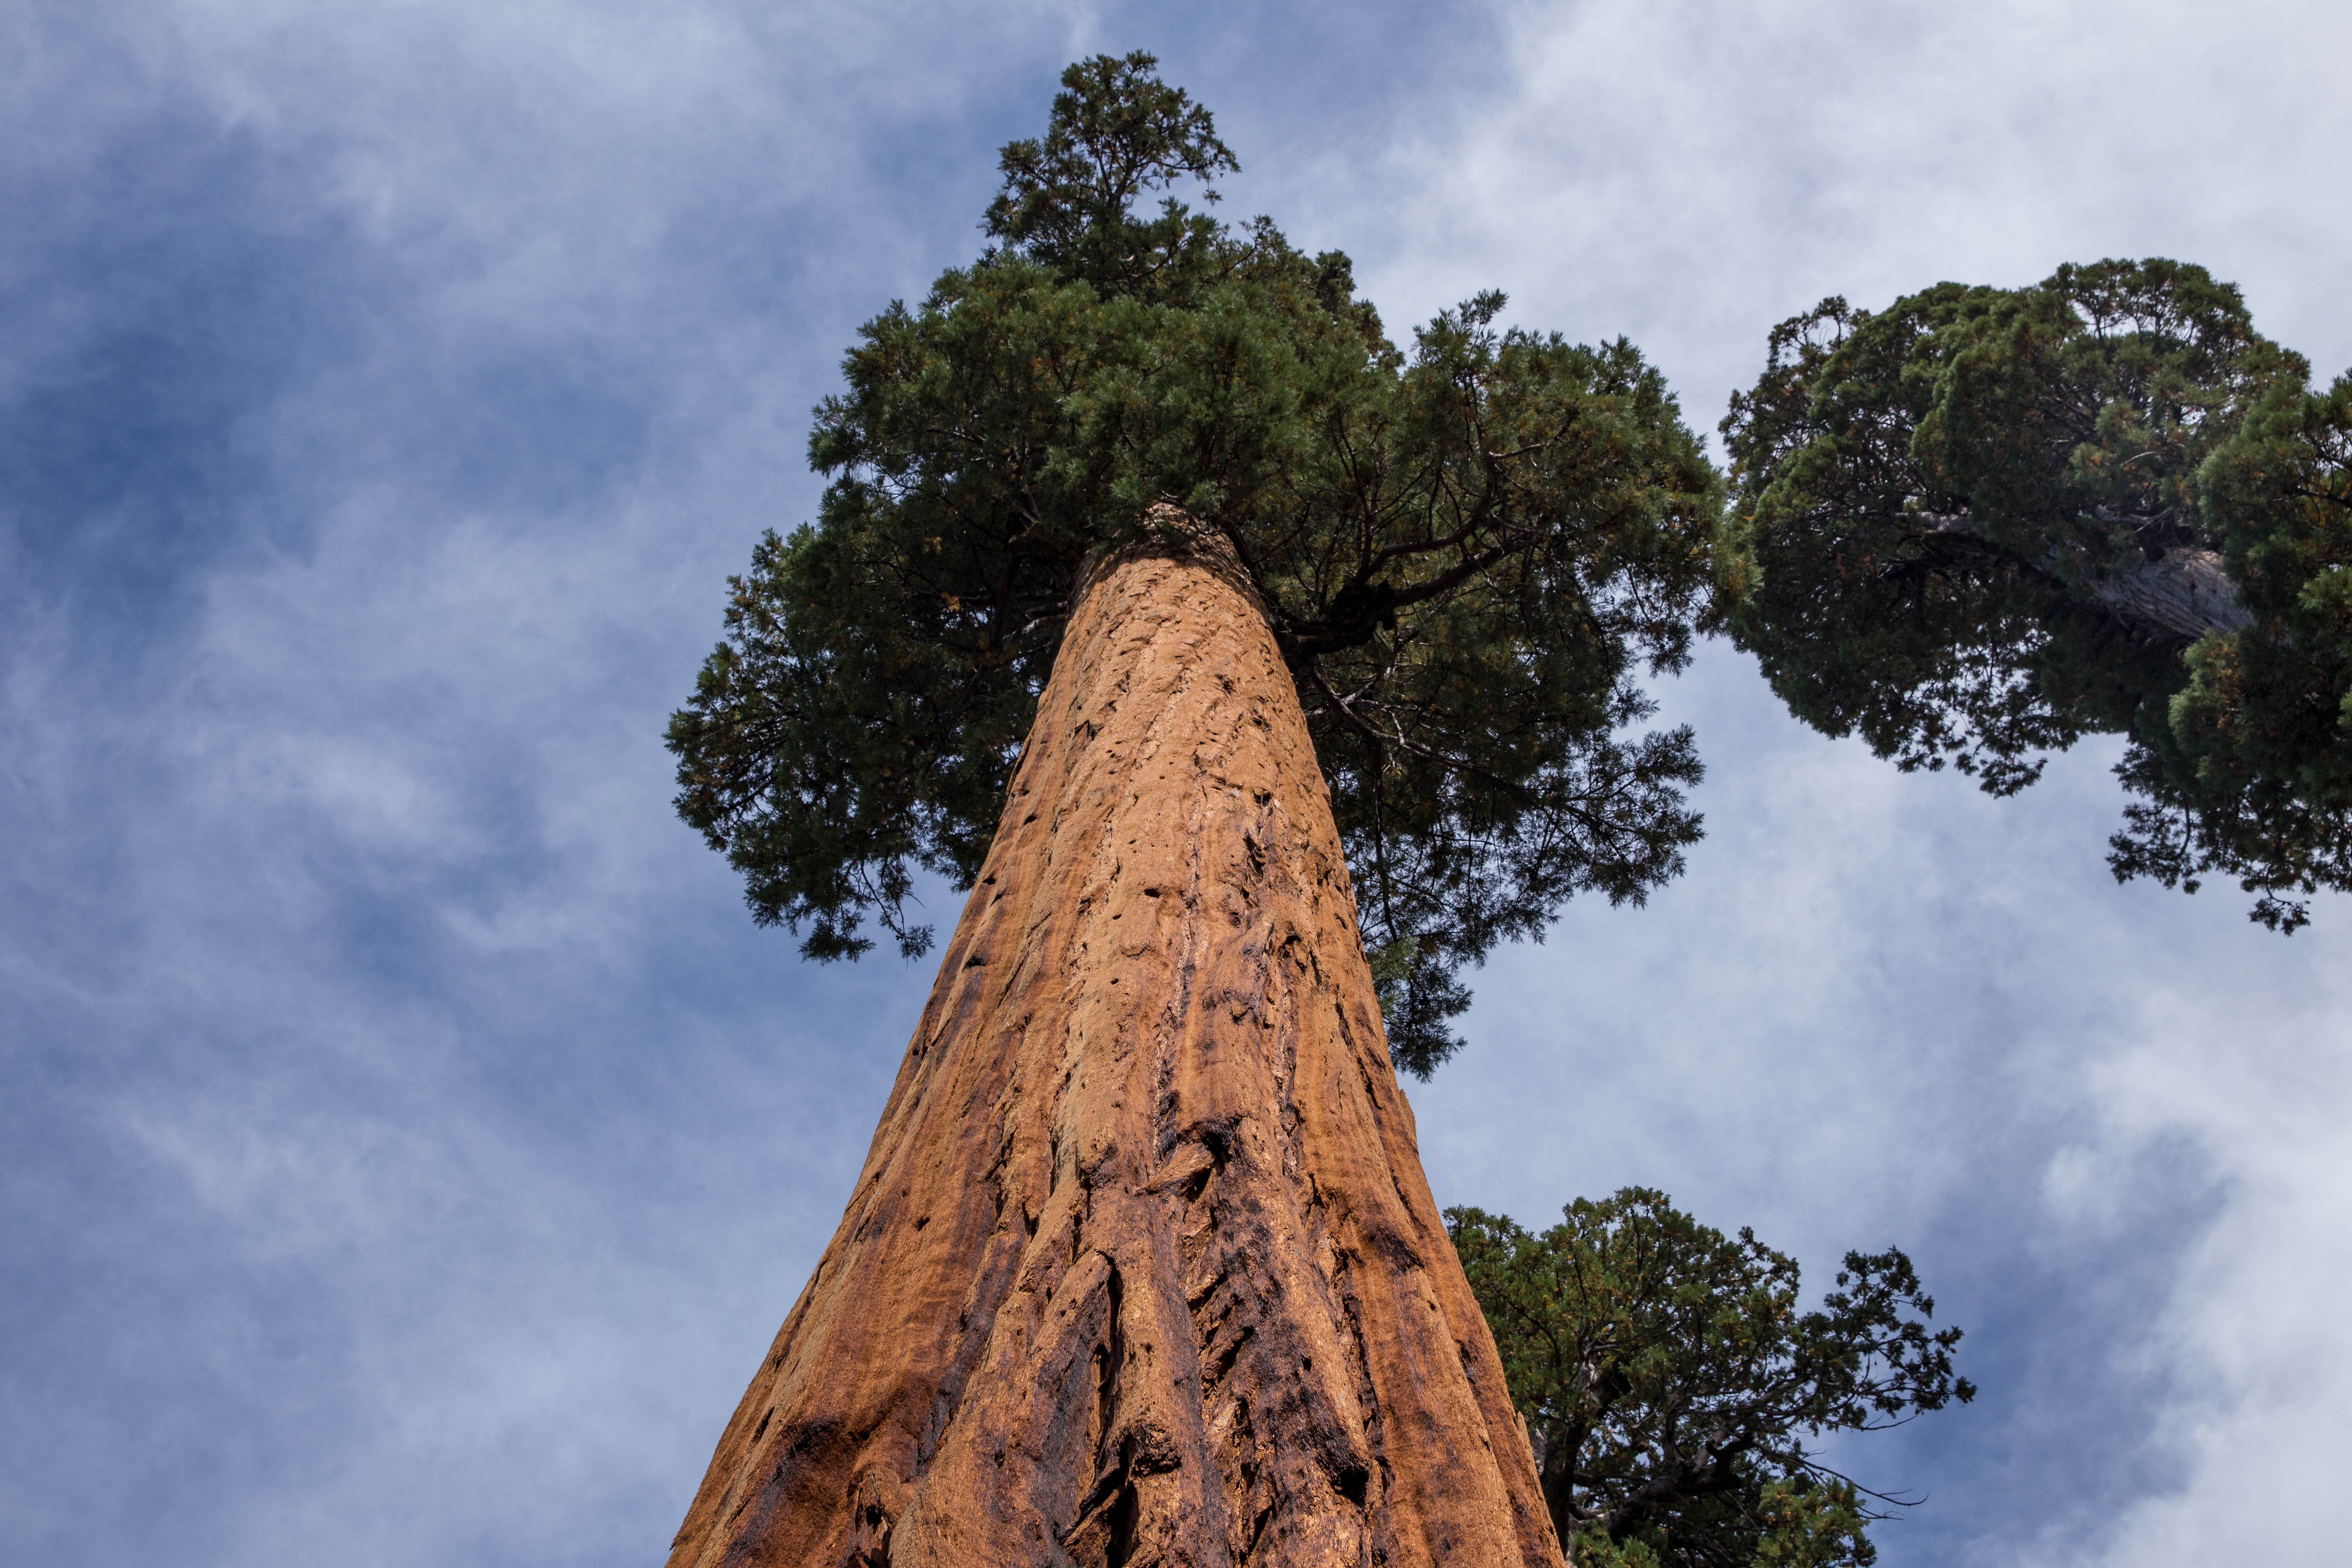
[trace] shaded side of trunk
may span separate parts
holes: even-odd
[[[934,1568],[1026,1565],[1557,1564],[1559,1561],[1524,1428],[1510,1407],[1496,1352],[1418,1163],[1412,1115],[1391,1072],[1329,805],[1291,681],[1255,600],[1201,561],[1138,553],[1098,569],[1079,598],[987,862],[963,911],[840,1226],[730,1423],[670,1556],[673,1568],[758,1564]]]

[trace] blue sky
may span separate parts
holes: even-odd
[[[0,1552],[49,1563],[628,1564],[662,1554],[729,1410],[835,1220],[930,973],[891,958],[817,969],[751,924],[726,869],[672,816],[661,727],[717,632],[723,584],[760,531],[811,513],[804,429],[860,320],[974,251],[998,143],[1038,129],[1060,65],[1092,49],[1155,48],[1242,156],[1225,211],[1272,213],[1303,246],[1346,247],[1394,331],[1491,285],[1523,324],[1640,342],[1704,429],[1759,367],[1769,324],[1834,291],[1870,306],[1942,278],[2017,284],[2102,255],[2177,255],[2243,284],[2259,324],[2332,374],[2352,364],[2341,78],[2352,14],[2323,5],[1669,5],[1145,6],[271,0],[0,2]],[[2013,802],[1893,769],[1790,722],[1738,654],[1717,644],[1660,697],[1700,731],[1709,838],[1645,911],[1580,906],[1479,974],[1469,1051],[1412,1095],[1437,1194],[1540,1221],[1570,1197],[1638,1181],[1800,1256],[1819,1281],[1846,1247],[1906,1247],[1966,1342],[1978,1404],[1842,1451],[1864,1479],[1930,1497],[1880,1535],[1887,1565],[2331,1562],[2336,1414],[2352,1397],[2352,907],[2335,898],[2291,941],[2256,930],[2227,887],[2189,898],[2107,879],[2115,748],[2086,744]]]

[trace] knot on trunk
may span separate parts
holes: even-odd
[[[851,1542],[847,1561],[852,1568],[888,1568],[891,1530],[903,1510],[907,1487],[899,1476],[886,1464],[872,1464],[861,1469],[851,1489]]]

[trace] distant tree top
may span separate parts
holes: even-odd
[[[2037,778],[2048,754],[2095,731],[2129,738],[2120,775],[2137,797],[2110,848],[2114,872],[2194,889],[2207,873],[2231,875],[2256,897],[2253,918],[2289,931],[2305,921],[2309,893],[2352,884],[2352,380],[2315,393],[2304,360],[2257,333],[2237,289],[2191,265],[2156,259],[2063,267],[2042,283],[2015,290],[1942,283],[1872,313],[1833,298],[1772,331],[1766,371],[1723,423],[1735,479],[1723,561],[1738,595],[1727,625],[1797,714],[1831,734],[1856,733],[1906,770],[1953,765],[2004,795]]]
[[[868,913],[912,956],[931,935],[903,910],[915,866],[969,882],[982,858],[1086,560],[1139,536],[1153,506],[1172,505],[1225,536],[1255,586],[1307,713],[1356,883],[1396,1060],[1423,1073],[1458,1046],[1446,1022],[1468,1002],[1455,972],[1503,938],[1538,936],[1561,900],[1584,889],[1633,903],[1678,872],[1700,826],[1682,793],[1700,773],[1690,732],[1631,733],[1653,710],[1640,679],[1683,666],[1710,574],[1717,480],[1658,374],[1622,340],[1594,348],[1499,324],[1503,296],[1485,293],[1393,346],[1339,251],[1304,256],[1265,217],[1231,228],[1165,192],[1238,169],[1209,115],[1137,53],[1070,66],[1045,136],[1003,149],[1003,186],[983,221],[996,246],[866,323],[810,438],[812,464],[833,478],[815,522],[764,539],[732,589],[725,636],[670,730],[684,816],[743,872],[754,916],[800,931],[810,957],[856,955]]]

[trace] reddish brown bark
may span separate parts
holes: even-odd
[[[1525,1434],[1509,1405],[1497,1358],[1418,1163],[1412,1115],[1391,1068],[1328,798],[1293,686],[1254,597],[1201,560],[1133,554],[1097,571],[1080,595],[986,864],[963,911],[839,1229],[730,1423],[671,1554],[672,1568],[750,1564],[973,1568],[977,1565],[1558,1564],[1559,1560]]]

